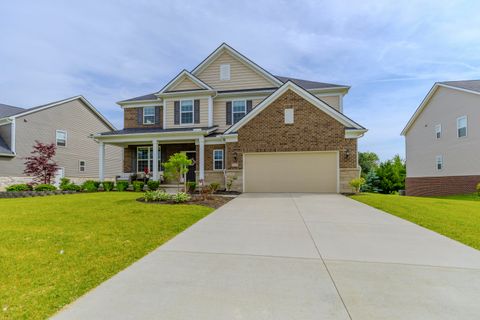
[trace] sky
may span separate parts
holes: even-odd
[[[182,69],[191,70],[224,41],[273,74],[317,81],[348,85],[352,87],[344,100],[344,113],[370,130],[359,142],[359,151],[374,151],[384,160],[398,154],[404,157],[404,139],[399,134],[435,81],[480,79],[480,1],[307,1],[143,1],[89,1],[27,1],[17,0],[0,2],[0,103],[23,107],[30,107],[82,94],[118,128],[123,128],[123,113],[117,101],[158,91]]]

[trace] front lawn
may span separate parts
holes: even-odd
[[[0,199],[0,319],[44,319],[151,251],[211,212],[213,209],[201,206],[183,205],[170,205],[154,206],[134,201],[141,195],[137,193],[117,193],[113,192],[14,199]]]
[[[423,197],[413,197],[393,195],[375,194],[361,194],[352,196],[351,198],[404,219],[408,220],[429,229],[463,243],[477,249],[480,249],[480,201],[473,195],[442,197],[429,198]]]

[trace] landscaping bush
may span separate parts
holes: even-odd
[[[220,184],[216,182],[212,182],[209,186],[210,191],[212,194],[216,192],[220,187]]]
[[[35,187],[35,191],[54,191],[58,189],[53,185],[49,184],[40,184]]]
[[[59,188],[63,191],[80,191],[81,187],[77,185],[70,181],[70,179],[66,178],[62,178],[61,181]]]
[[[188,192],[192,194],[193,193],[195,192],[197,186],[196,182],[192,181],[191,182],[187,182],[187,188]]]
[[[10,192],[25,191],[30,191],[32,190],[32,186],[27,184],[15,184],[6,188],[6,191]]]
[[[147,183],[148,188],[153,191],[158,189],[160,185],[160,182],[158,181],[153,180],[149,180]]]
[[[189,201],[191,199],[190,195],[184,192],[179,192],[171,196],[171,200],[176,203],[181,203]]]
[[[477,193],[480,197],[480,181],[476,186]]]
[[[122,191],[120,192],[126,191],[127,187],[128,189],[129,183],[128,181],[119,181],[116,183],[116,187],[117,191]]]
[[[135,181],[131,184],[133,184],[133,188],[135,192],[139,192],[143,191],[144,183],[145,182],[139,181]]]
[[[84,182],[81,187],[82,190],[88,192],[94,192],[98,191],[98,186],[96,182],[92,180],[88,180]]]
[[[355,193],[358,193],[363,185],[364,185],[366,180],[364,178],[360,177],[361,178],[356,178],[351,180],[349,183],[352,188],[353,188]]]
[[[171,195],[162,190],[156,190],[154,191],[149,191],[145,192],[144,196],[144,200],[147,202],[154,201],[168,201],[171,199]]]
[[[110,181],[105,181],[101,184],[103,184],[103,189],[108,192],[113,190],[114,186],[114,182]]]

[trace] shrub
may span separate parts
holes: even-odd
[[[171,200],[176,203],[181,203],[189,201],[191,199],[190,195],[184,192],[179,192],[171,196]]]
[[[480,181],[476,186],[477,193],[480,197]]]
[[[116,187],[117,191],[121,191],[121,192],[125,191],[128,187],[129,186],[129,182],[127,181],[119,181],[116,183]]]
[[[209,186],[210,191],[211,193],[215,193],[220,187],[220,184],[216,182],[212,182]]]
[[[354,192],[358,193],[363,185],[365,184],[365,179],[361,177],[359,178],[352,179],[349,183],[350,185],[354,190]]]
[[[156,190],[154,191],[149,191],[145,192],[144,197],[144,198],[146,202],[155,201],[167,201],[171,200],[171,195],[162,190]]]
[[[197,185],[197,183],[193,181],[189,182],[187,182],[187,189],[189,193],[194,193],[196,189]]]
[[[71,180],[67,178],[62,178],[61,181],[59,188],[63,191],[80,191],[81,187],[77,185],[69,181]]]
[[[54,191],[58,189],[53,185],[47,184],[40,184],[35,187],[35,191]]]
[[[160,185],[160,182],[158,181],[153,180],[149,180],[147,183],[148,188],[153,191],[158,189]]]
[[[103,189],[108,192],[113,190],[114,186],[114,182],[110,181],[105,181],[101,184],[103,184]]]
[[[10,192],[25,191],[30,191],[32,190],[32,186],[27,184],[15,184],[6,188],[6,191]]]
[[[237,180],[237,176],[232,176],[227,179],[226,187],[226,191],[231,191],[233,183]]]
[[[133,184],[133,188],[135,192],[139,192],[143,191],[144,183],[145,182],[139,181],[135,181],[131,184]]]
[[[81,189],[84,191],[90,192],[94,192],[98,191],[98,186],[96,182],[92,180],[87,180],[82,184]]]

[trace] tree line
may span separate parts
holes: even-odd
[[[365,179],[365,183],[362,187],[361,192],[371,192],[388,194],[397,192],[405,189],[405,184],[406,170],[405,161],[398,155],[396,155],[391,159],[381,162],[377,154],[373,152],[359,152],[359,164],[362,170],[361,176]]]

